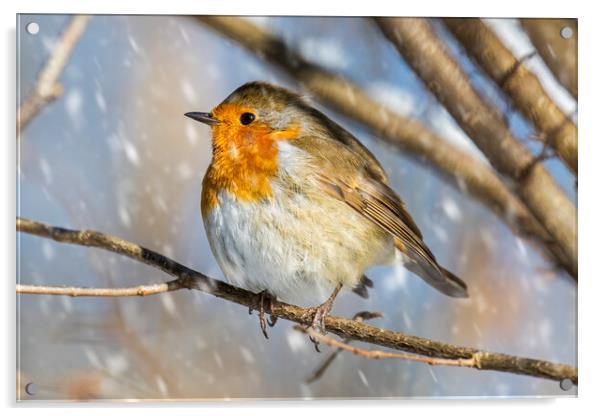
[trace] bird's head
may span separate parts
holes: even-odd
[[[310,119],[307,114],[308,105],[304,102],[300,96],[286,89],[264,82],[251,82],[239,87],[209,113],[197,112],[186,113],[186,116],[210,126],[212,130],[214,157],[217,153],[228,152],[231,156],[242,155],[247,152],[268,151],[259,155],[270,157],[269,149],[277,150],[276,142],[283,140],[292,140],[298,137],[301,131]]]

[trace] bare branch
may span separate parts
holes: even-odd
[[[139,296],[146,296],[158,294],[180,289],[177,285],[170,285],[166,283],[158,283],[158,284],[135,286],[137,287],[111,288],[92,288],[68,286],[63,287],[34,285],[18,284],[16,292],[22,294],[34,294],[57,295],[76,297],[116,297]]]
[[[554,74],[556,78],[571,94],[576,100],[578,96],[577,57],[577,19],[520,19],[522,27],[527,33],[530,39],[540,55]],[[564,27],[568,27],[572,30],[573,34],[571,38],[565,39],[559,35]]]
[[[577,152],[577,127],[546,93],[538,78],[527,69],[482,21],[475,18],[447,18],[442,20],[469,54],[511,99],[515,107],[532,122],[542,134],[537,136],[542,140],[550,144],[557,152],[570,169],[576,174],[578,169]],[[562,40],[558,32],[557,37]]]
[[[345,342],[341,342],[315,331],[310,328],[306,328],[296,325],[294,329],[307,334],[312,337],[317,341],[338,349],[348,351],[354,354],[365,358],[376,359],[398,359],[410,361],[414,361],[424,363],[431,365],[440,365],[466,367],[470,367],[480,369],[479,353],[475,353],[471,358],[461,359],[449,359],[428,357],[412,354],[407,354],[390,352],[375,350],[367,350],[357,347],[351,346]]]
[[[489,166],[423,127],[420,123],[410,120],[377,102],[359,86],[305,60],[276,36],[243,19],[235,17],[200,16],[195,18],[231,39],[279,68],[285,73],[297,80],[320,99],[342,114],[362,123],[373,131],[375,135],[433,168],[446,181],[462,191],[466,190],[472,197],[490,209],[518,235],[538,243],[547,257],[551,257],[554,264],[559,264],[576,279],[576,269],[543,227]]]
[[[523,202],[546,229],[563,252],[563,263],[573,276],[577,277],[577,245],[576,210],[574,206],[542,164],[537,162],[535,158],[512,134],[495,108],[481,98],[471,84],[467,76],[457,63],[449,54],[445,46],[433,31],[427,20],[416,18],[377,18],[377,23],[385,35],[428,88],[448,110],[462,128],[483,152],[498,171],[512,179]]]
[[[75,46],[83,33],[90,18],[89,16],[80,16],[74,16],[69,24],[62,34],[45,65],[39,74],[34,88],[20,106],[17,112],[17,138],[20,138],[21,132],[38,113],[48,104],[58,97],[63,94],[63,88],[58,80]]]
[[[577,369],[571,366],[539,360],[483,351],[473,348],[456,346],[398,332],[386,330],[355,321],[334,316],[328,316],[325,320],[325,326],[328,331],[342,337],[426,356],[454,360],[471,359],[479,353],[479,369],[507,372],[560,381],[567,378],[577,384]],[[250,292],[230,285],[202,274],[158,253],[131,242],[95,231],[81,231],[55,227],[23,218],[17,218],[16,230],[61,242],[104,249],[130,258],[161,270],[178,279],[166,283],[169,288],[178,288],[196,289],[220,298],[248,307],[256,307],[257,296]],[[309,326],[312,320],[310,310],[278,301],[272,300],[271,315]]]
[[[305,382],[309,384],[321,378],[326,371],[330,366],[334,360],[343,349],[338,348],[330,354],[316,370],[312,374]],[[354,321],[363,322],[366,320],[382,317],[385,315],[380,312],[375,312],[363,311],[355,314],[353,318]],[[348,344],[353,341],[346,337],[343,341],[343,343]]]

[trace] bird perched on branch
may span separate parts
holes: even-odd
[[[304,100],[301,96],[286,89],[263,82],[252,82],[239,87],[209,113],[191,112],[185,115],[210,126],[212,131],[212,160],[203,180],[201,211],[210,246],[229,283],[258,293],[261,329],[267,337],[264,318],[264,296],[274,297],[285,302],[312,307],[311,327],[324,333],[324,320],[341,288],[349,288],[365,298],[372,282],[363,274],[370,266],[394,262],[396,249],[401,254],[406,267],[442,293],[455,297],[468,297],[466,283],[439,265],[422,238],[422,234],[401,200],[389,186],[386,174],[374,156],[352,135]]]

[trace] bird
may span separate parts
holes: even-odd
[[[401,199],[391,187],[386,172],[373,154],[350,133],[315,107],[306,97],[286,88],[263,81],[254,81],[241,85],[209,112],[187,112],[185,116],[210,126],[212,135],[212,158],[202,182],[201,213],[210,248],[228,283],[256,293],[260,309],[260,325],[267,339],[264,317],[264,296],[308,308],[313,330],[325,333],[324,319],[329,315],[336,297],[343,288],[366,298],[373,283],[365,274],[371,266],[392,264],[401,259],[406,268],[443,294],[460,298],[468,297],[467,285],[458,277],[440,265],[424,241],[422,233]]]

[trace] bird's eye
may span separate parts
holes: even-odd
[[[254,114],[252,113],[250,113],[246,112],[248,113],[243,113],[240,118],[240,123],[243,125],[247,125],[253,122],[255,119],[256,118]]]

